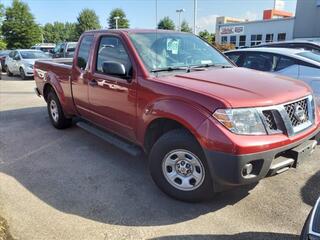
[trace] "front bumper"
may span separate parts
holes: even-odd
[[[214,192],[220,192],[232,187],[236,186],[252,184],[257,182],[268,175],[272,175],[296,166],[297,162],[292,159],[295,157],[288,156],[288,153],[294,152],[300,149],[306,145],[308,142],[310,146],[315,147],[313,143],[317,143],[313,140],[316,140],[319,145],[320,135],[320,129],[317,130],[300,140],[291,144],[278,148],[266,151],[250,154],[236,155],[208,150],[204,150],[207,160],[209,168],[214,185]],[[245,175],[243,171],[248,164],[252,164],[252,174]],[[274,169],[275,165],[280,167]]]

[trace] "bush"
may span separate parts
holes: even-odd
[[[231,44],[222,44],[214,43],[214,46],[222,52],[223,52],[235,49],[235,45]]]

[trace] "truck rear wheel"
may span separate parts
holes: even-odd
[[[60,103],[58,98],[55,93],[51,91],[48,95],[47,100],[47,107],[50,120],[53,126],[58,129],[63,129],[71,126],[72,124],[72,119],[70,118],[66,118],[64,114]]]
[[[183,129],[176,129],[165,134],[159,138],[152,148],[150,153],[149,168],[153,179],[160,189],[173,198],[184,201],[195,202],[206,200],[211,198],[213,194],[213,189],[212,182],[204,154],[199,144],[190,133]]]

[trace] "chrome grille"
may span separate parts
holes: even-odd
[[[315,105],[314,100],[312,95],[306,96],[308,97],[291,102],[283,104],[266,107],[257,108],[258,111],[268,134],[286,133],[289,136],[293,136],[305,130],[314,124],[315,116]]]
[[[308,108],[308,104],[307,99],[305,99],[292,103],[288,104],[284,106],[293,127],[299,126],[299,125],[304,123],[308,121],[309,119]],[[296,115],[296,111],[298,108],[303,110],[305,117],[306,118],[300,119]]]
[[[263,111],[263,115],[264,115],[267,126],[270,130],[276,130],[278,129],[277,125],[275,121],[275,119],[271,110],[265,110],[267,111]]]

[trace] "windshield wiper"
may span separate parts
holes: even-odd
[[[203,68],[216,67],[226,68],[230,68],[234,67],[230,65],[218,64],[203,64],[201,65],[197,65],[191,66],[188,68],[193,69],[199,69]]]
[[[158,72],[162,72],[167,71],[171,72],[169,71],[182,70],[188,70],[188,67],[166,67],[168,68],[164,68],[154,69],[150,71],[152,72],[156,72],[154,73]]]
[[[232,68],[234,66],[229,65],[215,64],[202,64],[200,65],[183,66],[177,67],[171,67],[155,69],[151,70],[151,72],[155,73],[159,72],[163,72],[167,71],[168,72],[178,70],[185,70],[187,72],[191,72],[191,70],[204,70],[205,68],[214,67],[228,68]]]

